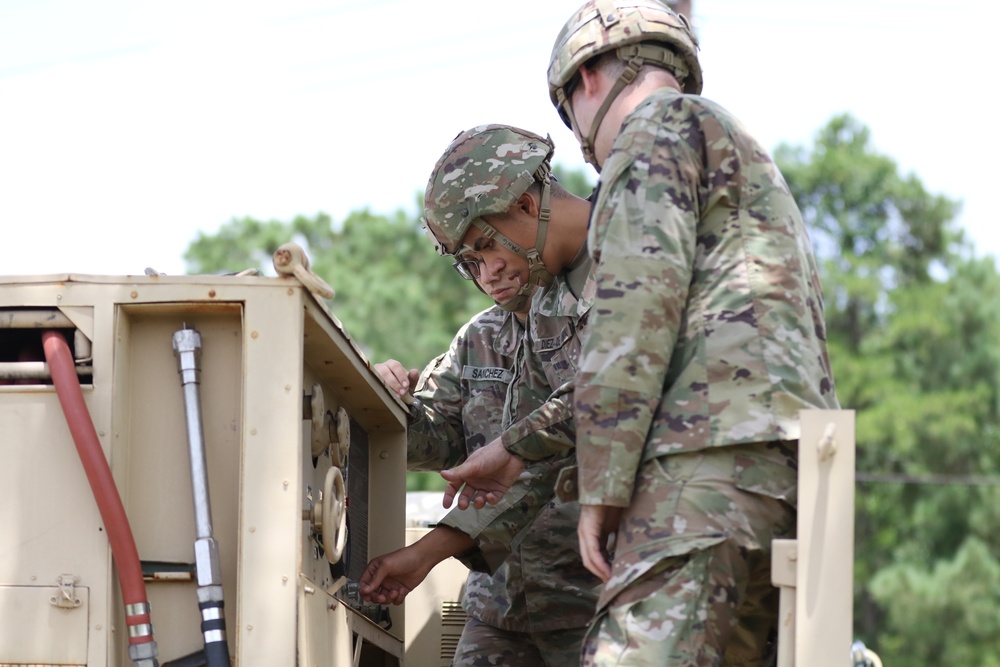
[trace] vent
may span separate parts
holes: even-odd
[[[467,621],[467,615],[459,602],[442,601],[440,614],[441,618],[440,667],[449,667],[453,661],[463,629]]]
[[[369,542],[368,536],[369,526],[369,444],[367,434],[358,422],[351,418],[350,423],[350,442],[347,483],[348,500],[349,544],[348,548],[350,554],[347,575],[352,581],[359,581],[369,560],[367,550]]]

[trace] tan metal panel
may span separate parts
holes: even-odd
[[[810,410],[801,412],[802,435],[799,444],[797,566],[796,584],[795,664],[801,667],[841,667],[847,662],[852,641],[853,601],[853,554],[855,447],[854,411]]]
[[[339,601],[328,595],[315,583],[302,576],[300,580],[299,629],[299,652],[298,663],[299,667],[321,667],[348,666],[352,664],[352,636],[347,619],[348,611]]]
[[[84,587],[74,587],[73,594],[79,605],[72,608],[61,608],[50,602],[61,594],[59,587],[39,586],[0,586],[0,618],[3,624],[3,630],[0,634],[0,664],[79,665],[86,664],[87,658],[89,604],[89,590]]]
[[[293,665],[296,659],[296,611],[298,606],[297,583],[301,560],[302,500],[301,473],[303,462],[301,435],[303,390],[302,381],[303,289],[291,287],[268,290],[247,302],[244,313],[244,334],[246,403],[244,412],[242,488],[249,490],[242,496],[238,627],[231,631],[238,636],[236,663],[244,665]]]

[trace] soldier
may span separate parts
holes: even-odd
[[[761,665],[777,621],[776,590],[770,584],[770,541],[794,532],[798,410],[838,407],[828,360],[818,272],[801,215],[772,159],[729,112],[699,95],[703,83],[695,38],[686,20],[656,0],[598,0],[586,3],[565,25],[554,44],[548,75],[551,100],[580,143],[585,156],[601,173],[587,241],[596,266],[597,293],[583,346],[574,397],[577,443],[581,554],[589,569],[605,580],[595,620],[584,642],[584,665]],[[452,484],[471,482],[463,495],[486,490],[495,501],[517,466],[491,452],[492,459],[472,458],[451,473]]]
[[[426,193],[426,224],[450,255],[461,249],[456,243],[466,235],[451,228],[451,215],[474,206],[503,239],[519,238],[498,251],[462,249],[455,266],[465,278],[472,279],[499,304],[474,317],[457,335],[447,353],[432,361],[420,376],[408,431],[408,465],[411,469],[440,470],[460,462],[469,453],[498,438],[506,426],[537,409],[553,391],[549,384],[562,385],[574,378],[579,345],[576,333],[578,300],[569,293],[565,302],[525,322],[534,289],[570,267],[585,279],[575,286],[581,295],[590,264],[583,248],[589,205],[549,180],[550,142],[537,135],[505,126],[484,126],[459,135],[436,166]],[[576,665],[582,638],[593,613],[600,581],[582,565],[575,536],[580,505],[552,499],[557,473],[575,460],[571,451],[529,466],[523,480],[514,486],[505,506],[474,512],[454,511],[416,544],[372,560],[361,580],[363,595],[377,603],[400,602],[440,560],[456,555],[471,568],[463,604],[469,618],[456,651],[455,664]],[[375,366],[391,388],[404,395],[416,375],[392,360]],[[526,347],[545,357],[534,366],[524,363]],[[545,243],[549,224],[556,233]],[[470,225],[477,216],[464,216]]]

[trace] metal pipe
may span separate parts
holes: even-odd
[[[70,329],[76,327],[65,314],[57,310],[2,310],[0,314],[0,329]]]
[[[50,380],[52,376],[48,364],[41,361],[23,361],[21,362],[0,362],[0,380]],[[93,366],[75,366],[75,372],[78,376],[83,375],[93,375]]]
[[[197,330],[184,328],[173,334],[172,342],[183,391],[196,526],[195,557],[198,586],[197,592],[202,619],[201,625],[208,667],[231,667],[226,635],[223,592],[218,546],[213,534],[211,518],[207,468],[200,400],[200,376],[201,338]]]
[[[130,658],[137,667],[158,667],[157,650],[150,619],[150,607],[146,593],[141,564],[126,513],[85,402],[68,344],[63,335],[56,331],[43,331],[42,336],[44,354],[52,372],[53,383],[71,434],[97,504],[108,536],[124,601]]]

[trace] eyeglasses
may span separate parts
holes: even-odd
[[[482,260],[477,258],[457,258],[452,267],[466,280],[478,280],[480,276],[480,264]]]
[[[560,118],[569,129],[573,129],[570,117],[570,113],[567,107],[570,105],[572,96],[580,82],[581,77],[577,74],[563,86],[564,101],[556,106],[556,108]]]

